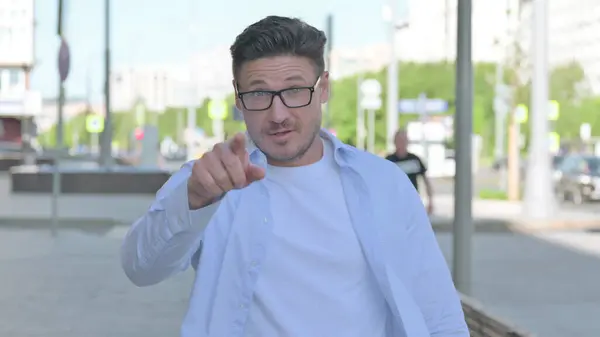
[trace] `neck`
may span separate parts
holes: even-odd
[[[267,159],[268,164],[273,166],[286,167],[296,167],[309,165],[318,162],[323,156],[324,151],[323,142],[319,134],[317,134],[310,146],[305,152],[297,158],[293,160],[289,161],[280,161],[274,160],[270,158]]]
[[[397,149],[396,154],[398,157],[402,157],[406,156],[407,152],[408,151],[398,151]]]

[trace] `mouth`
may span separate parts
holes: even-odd
[[[282,139],[290,135],[293,132],[290,130],[281,130],[283,131],[274,132],[269,134],[270,137],[277,139]]]

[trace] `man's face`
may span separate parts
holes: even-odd
[[[276,56],[248,62],[242,65],[234,82],[238,94],[243,96],[236,98],[236,105],[243,113],[248,132],[251,138],[260,150],[273,162],[283,165],[291,165],[303,157],[311,148],[317,139],[322,119],[321,104],[327,101],[329,92],[328,73],[323,73],[319,78],[316,74],[315,67],[309,59],[295,56]],[[269,92],[278,92],[283,90],[279,96],[273,95]]]
[[[400,132],[396,135],[395,140],[395,142],[396,150],[398,154],[404,154],[407,152],[408,140],[407,134],[404,132]]]

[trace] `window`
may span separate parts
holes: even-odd
[[[11,86],[15,86],[19,84],[20,83],[21,75],[20,77],[21,73],[20,70],[16,69],[10,69],[9,72],[9,85]]]

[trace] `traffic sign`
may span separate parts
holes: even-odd
[[[362,81],[362,82],[360,86],[361,94],[364,96],[378,96],[381,94],[382,90],[381,84],[377,80],[373,79],[369,79]]]
[[[591,137],[591,130],[592,132],[591,126],[589,123],[585,123],[580,125],[580,138],[584,141],[588,141]]]
[[[134,131],[134,136],[137,141],[142,140],[144,137],[144,129],[141,127],[137,127]]]
[[[228,106],[225,100],[211,100],[208,104],[208,115],[211,120],[223,120],[227,118],[228,112]]]
[[[526,123],[528,119],[528,108],[527,106],[523,104],[518,104],[515,110],[515,119],[516,123],[521,124]]]
[[[67,78],[69,74],[70,68],[70,52],[69,47],[65,39],[61,39],[61,43],[59,51],[58,60],[58,66],[59,74],[61,82],[64,82]]]
[[[102,116],[96,115],[88,115],[86,119],[86,131],[89,133],[101,133],[104,129],[104,119]]]
[[[361,97],[360,104],[362,109],[369,110],[376,110],[380,109],[382,105],[382,101],[380,96],[382,91],[381,85],[378,80],[372,79],[368,79],[363,81],[360,85],[360,89]]]
[[[559,119],[560,111],[560,104],[555,100],[551,100],[550,102],[550,106],[548,114],[548,120],[555,121]]]
[[[423,102],[422,100],[416,99],[403,99],[398,101],[398,108],[399,112],[404,113],[414,114],[427,113],[442,113],[447,112],[449,107],[449,103],[442,99],[427,99]]]

